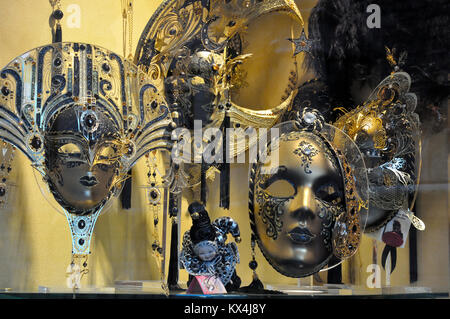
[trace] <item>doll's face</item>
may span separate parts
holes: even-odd
[[[109,195],[117,180],[121,155],[121,147],[107,118],[94,119],[102,122],[98,129],[100,134],[91,134],[91,140],[86,140],[86,134],[82,134],[83,126],[72,126],[70,130],[60,130],[64,127],[70,127],[70,121],[76,121],[75,113],[69,110],[62,113],[54,122],[46,137],[46,151],[47,177],[54,187],[58,197],[68,206],[77,211],[88,210],[97,206]]]
[[[209,261],[213,260],[216,255],[217,255],[217,251],[216,247],[212,245],[209,241],[202,241],[196,245],[194,249],[199,259],[206,262]]]
[[[344,211],[344,191],[342,178],[337,161],[322,140],[313,134],[304,132],[295,132],[280,136],[279,147],[279,165],[271,168],[270,163],[264,164],[270,173],[261,175],[257,171],[255,181],[255,212],[254,216],[260,247],[266,257],[277,270],[284,274],[294,277],[302,277],[318,271],[323,267],[332,255],[331,238],[331,233],[334,222],[334,217]]]

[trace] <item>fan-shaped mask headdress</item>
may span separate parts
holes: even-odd
[[[16,147],[28,157],[34,166],[44,177],[55,199],[64,209],[72,231],[74,254],[85,254],[89,252],[89,240],[96,218],[108,200],[120,191],[127,172],[141,156],[154,149],[170,149],[171,114],[163,98],[147,76],[134,65],[111,52],[93,45],[80,43],[58,43],[34,49],[16,58],[0,71],[0,138]]]

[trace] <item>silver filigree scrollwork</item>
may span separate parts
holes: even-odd
[[[305,168],[304,169],[305,173],[310,174],[313,172],[310,170],[310,166],[312,163],[314,155],[315,157],[320,152],[311,144],[305,141],[301,141],[299,144],[297,149],[295,149],[293,153],[301,157],[301,166]]]

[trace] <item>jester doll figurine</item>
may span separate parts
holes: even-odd
[[[235,269],[236,264],[240,262],[237,246],[235,242],[226,243],[227,238],[227,234],[231,234],[237,243],[241,242],[239,228],[237,223],[229,217],[222,217],[217,219],[212,223],[204,206],[197,202],[193,202],[188,208],[192,221],[192,227],[184,233],[182,251],[180,255],[181,264],[189,273],[188,287],[195,275],[202,275],[213,276],[220,279],[228,292],[238,289],[241,283],[241,279],[238,276]]]

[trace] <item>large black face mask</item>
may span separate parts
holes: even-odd
[[[331,242],[331,236],[335,217],[344,212],[344,194],[343,179],[340,172],[339,164],[325,144],[318,137],[311,133],[305,133],[295,132],[281,136],[278,144],[279,162],[277,167],[271,167],[270,163],[265,165],[273,173],[261,175],[259,168],[256,173],[255,184],[255,213],[254,218],[259,239],[260,247],[266,257],[278,272],[294,277],[302,277],[320,270],[328,261],[333,254]]]
[[[53,194],[58,201],[71,212],[80,213],[90,210],[100,205],[105,199],[109,198],[116,185],[119,173],[120,160],[122,147],[113,123],[102,111],[82,111],[77,105],[72,105],[57,115],[49,128],[45,137],[46,165],[47,177]],[[95,127],[95,131],[90,133],[88,131]]]

